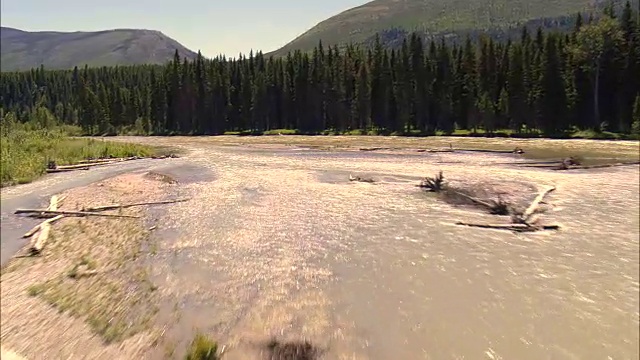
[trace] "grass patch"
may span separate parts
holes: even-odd
[[[40,284],[35,284],[28,287],[27,291],[29,295],[29,296],[34,297],[39,295],[43,293],[46,289],[46,288],[44,285]]]
[[[29,295],[41,298],[59,311],[84,320],[107,344],[121,341],[133,335],[151,328],[153,319],[159,310],[155,304],[157,287],[151,282],[146,265],[136,260],[140,255],[142,244],[146,239],[144,230],[139,222],[123,222],[114,227],[111,223],[95,219],[88,221],[84,219],[69,219],[69,223],[59,229],[54,230],[57,236],[48,246],[46,261],[61,261],[75,255],[75,261],[67,262],[66,270],[56,274],[41,283],[30,286],[27,290]],[[91,237],[87,238],[85,233],[91,233]]]
[[[69,136],[70,131],[64,128],[48,129],[28,129],[17,125],[3,127],[0,140],[0,186],[5,186],[30,182],[46,173],[46,168],[49,161],[54,161],[59,165],[71,164],[86,159],[112,157],[151,156],[156,154],[156,150],[152,147],[141,145],[112,142],[99,139],[74,138]]]
[[[209,338],[202,334],[198,333],[194,338],[191,343],[184,360],[218,360],[219,358],[217,351],[217,343]]]

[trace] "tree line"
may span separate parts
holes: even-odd
[[[25,72],[4,73],[0,75],[0,91],[3,122],[10,118],[23,122],[38,119],[80,126],[86,134],[110,134],[132,132],[143,134],[220,134],[233,131],[258,133],[275,129],[294,129],[302,133],[341,132],[359,130],[370,133],[422,134],[449,133],[457,129],[492,132],[507,129],[520,134],[558,135],[581,129],[627,133],[640,131],[640,15],[628,3],[618,15],[610,7],[596,20],[578,15],[571,32],[532,32],[524,27],[517,39],[499,42],[487,37],[466,41],[459,45],[438,41],[424,41],[415,33],[404,40],[398,50],[386,48],[378,37],[371,47],[324,47],[321,42],[311,53],[293,52],[282,58],[265,57],[261,52],[229,60],[223,56],[206,60],[201,54],[193,62],[177,56],[165,66],[125,66],[51,71],[40,68]]]

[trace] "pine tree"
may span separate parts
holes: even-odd
[[[524,80],[524,63],[522,46],[518,44],[511,47],[507,85],[507,110],[510,121],[510,128],[515,130],[516,132],[520,132],[526,123],[527,103],[527,97]]]
[[[640,136],[640,93],[636,98],[634,104],[632,129],[632,133],[636,135]]]
[[[546,40],[544,52],[543,68],[540,83],[539,108],[540,114],[540,129],[546,134],[555,134],[563,131],[567,129],[566,118],[567,100],[566,91],[561,70],[562,66],[557,47],[558,41],[555,36],[548,36]]]

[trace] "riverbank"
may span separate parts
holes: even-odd
[[[145,157],[154,155],[159,151],[152,146],[110,142],[101,138],[72,138],[64,129],[46,129],[30,130],[18,128],[19,129],[3,129],[0,141],[0,186],[4,187],[16,184],[28,183],[45,174],[49,163],[54,162],[58,165],[73,164],[81,160],[104,158],[118,158],[136,156]]]

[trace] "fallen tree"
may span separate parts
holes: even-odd
[[[456,190],[448,186],[447,185],[444,180],[443,172],[441,171],[434,177],[425,177],[418,186],[425,189],[429,192],[442,193],[446,196],[455,196],[464,198],[472,203],[486,208],[489,213],[495,215],[508,215],[510,212],[510,204],[504,201],[502,198],[498,197],[498,200],[491,200],[485,201],[473,196],[466,194],[460,190]]]

